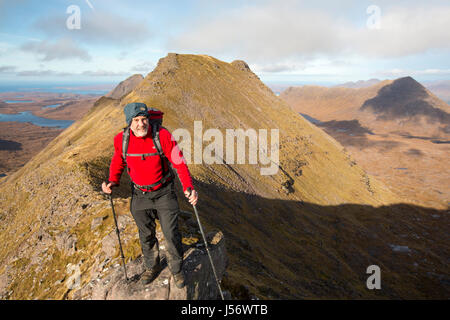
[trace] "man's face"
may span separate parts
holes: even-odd
[[[147,135],[149,124],[148,118],[145,116],[137,116],[132,119],[130,127],[132,131],[136,137],[143,137]]]

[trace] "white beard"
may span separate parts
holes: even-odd
[[[143,137],[147,135],[148,131],[148,127],[144,130],[134,130],[132,129],[133,132],[136,137]]]

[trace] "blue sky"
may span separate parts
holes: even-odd
[[[135,73],[147,74],[156,66],[157,62],[169,52],[207,54],[228,62],[238,59],[245,60],[256,74],[265,82],[315,83],[332,84],[373,78],[391,79],[409,75],[420,81],[450,79],[450,1],[386,0],[375,1],[357,0],[332,1],[328,0],[305,1],[299,0],[227,0],[140,1],[88,0],[12,1],[0,0],[0,83],[48,82],[69,83],[112,83],[120,81]]]

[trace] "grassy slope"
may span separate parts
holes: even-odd
[[[366,174],[344,151],[339,143],[295,113],[240,63],[229,64],[207,56],[168,54],[134,91],[119,101],[101,98],[87,116],[64,132],[23,168],[8,179],[1,189],[0,274],[8,271],[12,280],[6,291],[12,291],[7,297],[20,299],[37,298],[73,298],[73,293],[65,286],[68,276],[64,269],[68,263],[80,266],[83,285],[90,281],[96,265],[106,256],[102,249],[102,240],[113,230],[107,202],[99,192],[99,184],[107,173],[112,150],[112,138],[124,126],[122,108],[128,102],[141,101],[165,111],[164,125],[170,130],[185,128],[193,134],[193,121],[202,120],[204,129],[264,128],[280,130],[280,171],[275,176],[260,176],[258,165],[189,164],[200,198],[199,211],[206,228],[221,229],[225,234],[230,263],[224,285],[238,297],[248,297],[249,292],[261,298],[319,298],[428,297],[449,294],[441,285],[439,275],[449,274],[444,259],[448,252],[448,245],[438,220],[431,218],[431,214],[446,214],[409,205],[394,205],[402,200],[374,178]],[[365,289],[366,267],[378,263],[383,273],[383,290],[375,292]],[[126,256],[130,259],[140,254],[136,230],[130,223],[124,233]],[[123,183],[118,192],[117,213],[129,218],[126,180],[123,176]],[[77,237],[77,251],[64,250],[55,245],[65,232]],[[413,250],[413,254],[393,252],[389,244],[406,245]],[[293,192],[287,195],[282,191],[281,183],[293,179]],[[91,230],[91,222],[98,217],[105,217],[101,229]],[[181,209],[190,210],[189,206],[180,198]],[[433,270],[434,276],[426,275],[427,270]]]

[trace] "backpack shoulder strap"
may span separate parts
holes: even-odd
[[[160,124],[156,123],[157,124],[152,125],[152,138],[155,146],[161,159],[161,161],[163,168],[164,175],[166,174],[172,177],[174,177],[174,172],[171,164],[166,155],[165,155],[161,145],[160,138],[160,129],[163,128]],[[167,172],[165,168],[164,163],[166,164],[167,170]]]
[[[161,145],[159,133],[161,128],[163,127],[158,124],[159,123],[156,123],[152,124],[152,138],[155,146],[158,152],[161,157],[166,157],[164,153]]]
[[[126,162],[126,153],[127,153],[130,136],[130,128],[129,126],[125,128],[123,132],[122,143],[122,156],[125,162]]]

